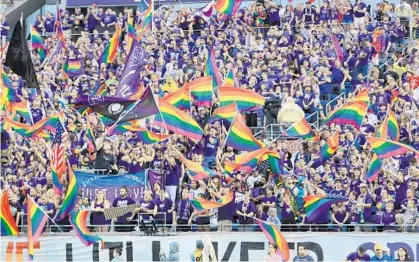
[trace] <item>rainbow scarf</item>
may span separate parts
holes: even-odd
[[[236,116],[234,121],[226,138],[225,144],[236,149],[243,151],[253,151],[264,147],[264,143],[255,139],[250,129],[246,125],[242,117],[239,115]]]
[[[214,8],[221,14],[224,14],[232,16],[235,15],[240,6],[242,2],[242,0],[218,0],[216,4],[215,2]]]
[[[115,32],[107,46],[105,48],[100,58],[99,59],[99,64],[103,64],[113,63],[115,59],[117,56],[117,52],[120,45],[121,28],[119,24],[116,24],[116,28]]]
[[[219,93],[220,107],[224,107],[233,103],[236,103],[238,108],[240,112],[251,110],[256,110],[262,108],[265,104],[265,98],[262,96],[251,90],[231,87],[223,87],[219,89]]]
[[[359,130],[359,129],[366,114],[368,109],[368,103],[363,101],[354,101],[330,113],[326,120],[326,124],[330,126],[333,123],[341,125],[349,125],[353,126]]]
[[[19,233],[18,227],[11,211],[9,204],[8,193],[6,189],[1,195],[0,198],[0,205],[1,210],[0,215],[0,220],[1,236],[17,236]]]
[[[276,244],[278,248],[277,253],[279,255],[283,258],[284,261],[288,261],[289,257],[289,251],[288,244],[284,237],[276,226],[265,222],[258,219],[255,219],[260,228],[265,235],[268,239],[269,243]]]
[[[213,90],[212,85],[212,77],[203,77],[186,84],[188,86],[195,103],[198,107],[203,106],[211,107],[212,103]]]
[[[377,157],[381,159],[384,158],[388,158],[396,156],[405,154],[406,153],[411,152],[415,153],[416,156],[419,156],[419,152],[413,148],[404,144],[380,138],[370,137],[366,137],[368,142],[371,146],[373,151],[377,156]]]
[[[31,197],[27,196],[27,215],[28,237],[28,247],[29,261],[33,261],[34,251],[34,244],[37,240],[41,234],[44,227],[48,219],[48,217],[39,207]]]
[[[400,136],[399,127],[394,113],[389,107],[389,111],[387,116],[383,122],[377,134],[377,137],[385,139],[389,138],[388,137],[392,140],[397,142],[399,140]]]
[[[166,128],[174,133],[188,137],[193,140],[197,141],[201,140],[203,135],[203,131],[197,122],[190,116],[182,111],[167,103],[161,100],[160,100],[159,104],[160,114],[157,114],[154,121],[154,125],[161,128]]]
[[[189,201],[196,211],[201,212],[205,210],[208,210],[221,207],[226,205],[230,203],[234,198],[234,191],[230,191],[218,201],[213,201],[205,199],[200,197],[196,198],[191,198]]]
[[[282,133],[286,136],[291,137],[296,137],[306,139],[312,139],[316,141],[319,139],[318,134],[314,131],[312,129],[309,124],[304,117],[301,120],[295,123]]]
[[[234,73],[233,68],[232,66],[228,72],[227,72],[224,82],[224,87],[235,87],[239,85],[236,83],[236,79]]]
[[[330,205],[349,200],[347,198],[340,195],[328,194],[325,196],[315,196],[311,195],[304,197],[304,206],[306,214],[306,221],[309,222],[314,221],[319,215],[329,211]]]
[[[204,76],[211,76],[212,78],[212,86],[213,90],[217,88],[221,84],[220,77],[216,62],[215,55],[213,48],[211,46],[211,49],[207,59],[204,71]]]
[[[92,245],[93,243],[97,242],[101,242],[102,244],[102,249],[104,244],[102,237],[94,236],[87,227],[86,221],[90,211],[88,210],[79,210],[79,211],[71,213],[69,221],[73,228],[76,234],[82,243],[86,246]]]
[[[71,167],[70,163],[67,163],[69,175],[69,183],[66,194],[61,207],[58,211],[57,215],[57,219],[62,220],[66,218],[74,208],[76,206],[78,197],[78,193],[77,180],[75,175]]]
[[[376,154],[373,153],[366,175],[366,178],[368,182],[371,182],[377,179],[380,171],[382,167],[382,161],[378,158]]]
[[[184,86],[178,90],[164,97],[162,100],[171,105],[182,110],[190,110],[191,104],[191,95],[190,90],[188,86]]]
[[[211,123],[213,123],[217,121],[222,122],[226,122],[230,125],[233,121],[237,113],[237,105],[234,103],[229,104],[229,105],[215,109],[209,121]]]
[[[322,163],[325,163],[328,159],[332,157],[333,155],[337,150],[339,143],[339,132],[337,131],[336,130],[335,134],[328,139],[326,144],[320,149],[320,159]]]

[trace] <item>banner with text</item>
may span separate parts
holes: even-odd
[[[131,174],[111,175],[103,175],[81,172],[83,171],[76,171],[75,173],[77,180],[78,187],[82,194],[82,197],[87,197],[92,201],[96,196],[97,191],[102,190],[105,192],[106,199],[112,204],[113,200],[119,196],[119,190],[122,186],[126,186],[128,189],[128,195],[138,202],[143,198],[144,191],[147,185],[147,181],[146,176],[147,170],[143,170],[139,172]]]
[[[86,247],[79,241],[75,235],[56,236],[42,236],[35,244],[35,252],[34,261],[112,261],[114,248],[122,248],[122,261],[159,261],[159,254],[161,250],[168,256],[170,243],[175,242],[179,243],[179,253],[180,261],[190,261],[190,255],[194,252],[197,240],[201,238],[203,233],[174,236],[159,237],[129,236],[114,234],[103,234],[104,249],[101,249],[99,243]],[[290,251],[290,262],[295,257],[299,246],[304,245],[308,250],[308,254],[316,261],[343,261],[348,254],[357,250],[358,246],[364,246],[370,256],[374,256],[373,249],[375,243],[379,243],[390,249],[390,254],[394,257],[400,247],[405,247],[413,261],[417,261],[419,250],[419,234],[377,233],[322,233],[306,232],[304,233],[285,233],[284,235],[287,240]],[[219,261],[262,261],[268,253],[268,243],[263,233],[212,233],[208,234],[211,238]],[[1,242],[1,261],[22,261],[27,259],[27,237],[2,237]]]

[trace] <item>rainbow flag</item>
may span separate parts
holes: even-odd
[[[48,219],[48,217],[39,207],[33,199],[28,195],[26,199],[27,205],[27,215],[28,237],[28,247],[29,261],[33,261],[34,251],[34,247],[33,249],[34,244],[37,240],[41,234]]]
[[[61,207],[57,212],[57,219],[62,220],[66,218],[74,208],[76,206],[78,197],[78,190],[76,177],[71,167],[70,163],[67,163],[68,170],[69,174],[69,183],[66,194]]]
[[[121,28],[119,24],[117,22],[116,27],[115,25],[116,30],[110,41],[106,47],[105,48],[100,58],[99,59],[99,64],[103,64],[113,63],[115,59],[117,56],[117,52],[120,45]]]
[[[400,135],[398,123],[395,115],[393,111],[389,108],[387,117],[386,117],[381,126],[377,134],[377,137],[385,139],[389,138],[388,137],[392,140],[397,142],[399,139]]]
[[[23,120],[24,118],[26,122],[30,124],[33,124],[33,121],[30,108],[30,105],[28,101],[24,101],[20,102],[17,102],[12,104],[12,111],[22,116]]]
[[[201,106],[205,106],[210,107],[212,104],[213,89],[212,86],[212,77],[203,77],[186,84],[188,86],[195,103],[198,107]]]
[[[161,114],[157,114],[154,121],[155,126],[162,128],[166,128],[174,133],[188,137],[193,140],[198,141],[202,139],[203,131],[197,122],[190,116],[182,111],[167,103],[161,100],[160,101],[159,105],[160,113]]]
[[[41,36],[36,29],[32,26],[31,31],[31,43],[32,49],[36,50],[40,57],[41,61],[41,64],[45,59],[47,54],[47,50],[44,44],[44,42]]]
[[[215,3],[214,7],[219,13],[228,15],[232,16],[235,15],[240,6],[242,2],[242,0],[219,0]]]
[[[196,211],[201,212],[205,210],[208,210],[221,207],[225,205],[230,203],[234,198],[234,191],[230,191],[218,201],[213,201],[205,199],[200,197],[196,198],[192,198],[189,200],[191,204],[194,208]]]
[[[253,151],[264,147],[264,143],[255,139],[250,129],[246,125],[242,117],[240,116],[236,116],[230,129],[225,142],[226,145],[242,151]]]
[[[142,37],[144,36],[146,32],[152,28],[153,15],[154,7],[153,1],[151,1],[148,8],[144,14],[143,17],[141,24],[137,27],[137,41],[141,41]]]
[[[220,107],[224,107],[233,103],[236,103],[238,108],[240,112],[242,112],[250,110],[254,110],[262,108],[265,104],[265,98],[262,96],[251,90],[238,88],[224,87],[219,88],[219,93]]]
[[[288,244],[284,237],[276,226],[263,221],[258,219],[255,219],[255,220],[259,226],[262,231],[268,239],[269,243],[274,244],[276,244],[278,248],[277,254],[281,256],[285,262],[289,260],[289,249]]]
[[[63,186],[62,186],[60,177],[58,175],[56,168],[56,167],[52,162],[51,167],[51,174],[53,185],[53,189],[55,193],[56,194],[60,196],[62,195],[63,191]]]
[[[97,148],[94,134],[90,123],[88,119],[86,122],[87,125],[86,134],[88,140],[88,144],[87,148],[90,153],[97,151]]]
[[[330,113],[326,120],[326,124],[330,126],[333,123],[341,125],[351,125],[358,129],[359,129],[366,114],[368,109],[368,103],[363,101],[355,101],[349,103],[338,109]]]
[[[319,196],[309,195],[305,197],[304,198],[304,205],[306,216],[306,222],[310,222],[315,220],[319,215],[323,213],[328,212],[331,205],[348,200],[349,199],[340,195],[330,194],[328,194],[324,196]]]
[[[135,29],[134,24],[134,19],[133,17],[129,17],[127,23],[127,33],[128,37],[127,50],[126,50],[128,55],[129,54],[134,40],[136,37]]]
[[[168,136],[163,134],[159,134],[152,132],[149,131],[145,129],[143,129],[141,130],[136,132],[137,136],[137,138],[145,144],[147,145],[161,142],[170,137]]]
[[[393,157],[395,156],[402,155],[406,153],[411,152],[415,153],[416,156],[419,156],[419,152],[413,148],[404,144],[380,138],[372,137],[366,137],[366,138],[368,142],[371,146],[373,151],[377,156],[380,159]]]
[[[351,101],[355,102],[353,101],[359,101],[369,103],[370,101],[369,95],[368,93],[368,89],[364,89],[360,91],[356,97]]]
[[[171,105],[182,110],[190,110],[191,104],[191,95],[190,90],[188,86],[184,86],[178,90],[162,98],[162,100]]]
[[[229,105],[215,109],[209,121],[209,123],[213,123],[217,121],[222,122],[226,122],[230,125],[233,121],[237,113],[237,105],[234,103],[229,104]]]
[[[322,163],[325,163],[329,158],[333,156],[333,155],[337,150],[339,143],[339,133],[340,132],[336,131],[333,136],[329,137],[326,144],[320,149],[320,159]]]
[[[10,80],[7,75],[3,70],[3,67],[0,63],[0,90],[1,94],[0,101],[0,109],[4,111],[8,108],[10,104],[8,103],[17,101],[17,97],[16,92],[12,87]]]
[[[189,175],[191,176],[193,180],[199,180],[204,179],[210,176],[210,170],[204,167],[200,164],[198,163],[187,159],[183,156],[181,156],[181,160],[185,167],[188,171]]]
[[[59,39],[62,47],[65,48],[66,44],[66,40],[62,29],[61,18],[61,14],[58,4],[57,6],[57,10],[55,24],[55,30],[57,38]]]
[[[28,138],[32,137],[35,133],[31,134],[27,132],[32,128],[32,126],[18,122],[14,121],[8,117],[4,117],[3,120],[4,126],[3,126],[5,130],[11,130],[11,129],[18,133],[20,135]]]
[[[264,156],[272,151],[265,147],[265,148],[260,149],[250,152],[242,154],[237,156],[235,162],[227,161],[224,163],[225,165],[224,169],[229,173],[231,173],[235,171],[250,171],[255,169],[261,160],[264,160]]]
[[[51,133],[55,135],[56,134],[56,130],[60,122],[63,123],[64,121],[64,113],[65,112],[61,111],[43,119],[33,125],[26,133],[31,136],[36,134],[42,130],[42,129],[46,129],[50,131]]]
[[[211,48],[209,55],[208,55],[204,71],[204,76],[211,76],[212,78],[212,88],[215,89],[221,84],[220,76],[219,73],[216,62],[214,51],[212,47]]]
[[[12,88],[12,85],[10,80],[7,74],[4,72],[3,65],[0,64],[0,75],[1,73],[0,82],[0,86],[3,87]],[[15,96],[14,98],[16,98]]]
[[[366,178],[368,182],[371,182],[377,179],[380,171],[382,167],[382,162],[377,156],[374,152],[373,154],[366,174]]]
[[[12,213],[9,205],[8,192],[6,189],[1,195],[0,198],[0,205],[1,210],[0,215],[0,220],[1,236],[17,236],[19,233],[18,227]]]
[[[391,93],[391,102],[392,104],[398,101],[399,97],[399,88],[392,90]]]
[[[92,245],[93,243],[97,242],[101,242],[102,244],[102,249],[104,243],[102,238],[97,236],[93,235],[87,227],[87,223],[86,222],[89,215],[90,210],[80,210],[72,213],[71,212],[69,221],[73,228],[76,234],[82,243],[86,246]]]
[[[236,87],[239,85],[236,83],[236,79],[234,73],[233,68],[232,66],[228,72],[227,72],[223,86],[226,87]]]
[[[312,139],[316,141],[319,139],[318,134],[314,131],[312,129],[308,122],[307,122],[305,118],[302,118],[301,120],[295,123],[286,130],[282,134],[289,137],[296,137],[306,139]]]
[[[83,59],[79,58],[81,59],[68,59],[66,63],[66,64],[63,65],[63,69],[64,71],[68,76],[72,78],[77,77],[83,74],[84,74],[84,70]]]
[[[282,163],[279,155],[277,151],[273,151],[272,149],[272,152],[268,152],[266,155],[268,161],[270,165],[270,170],[275,174],[280,175],[284,174],[283,164]]]

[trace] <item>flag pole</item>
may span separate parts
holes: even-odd
[[[40,211],[59,229],[62,234],[64,232],[61,229],[55,222],[52,218],[50,218],[48,214],[46,214],[44,210],[39,207],[38,203],[36,203],[34,199],[31,196],[27,195],[28,198],[32,199],[33,203],[35,203]],[[29,222],[29,217],[28,220]]]

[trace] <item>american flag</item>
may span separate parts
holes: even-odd
[[[143,13],[148,9],[149,5],[146,0],[139,0],[139,2],[137,6],[137,10],[138,9],[140,13]]]
[[[63,141],[66,141],[67,137],[67,133],[64,129],[60,121],[57,126],[56,133],[54,140],[53,153],[54,156],[53,159],[57,174],[57,175],[61,182],[61,178],[62,176],[65,172],[66,174],[66,170],[65,147]]]

